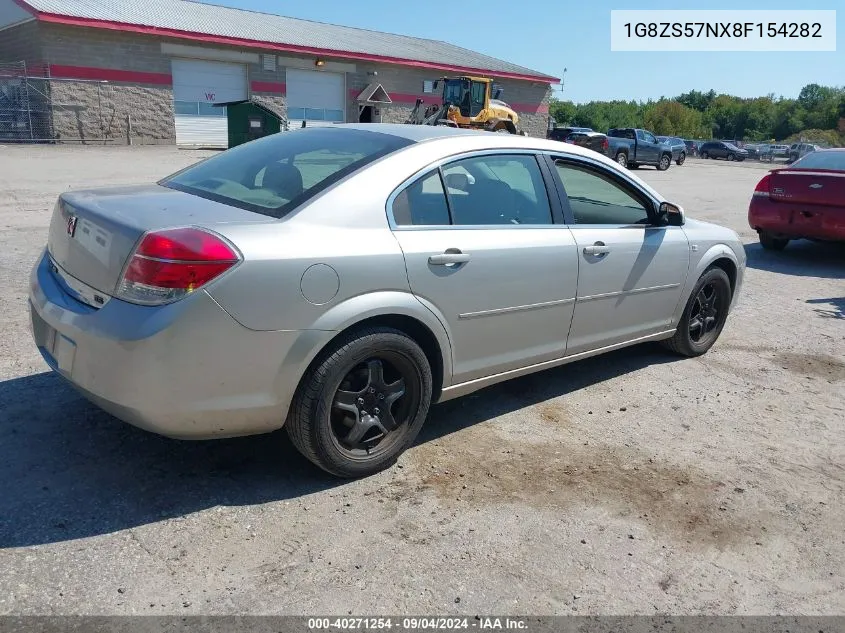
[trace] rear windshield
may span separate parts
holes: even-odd
[[[233,148],[163,179],[159,184],[191,194],[272,217],[279,218],[329,186],[364,166],[388,154],[411,144],[410,140],[401,137],[364,130],[334,127],[298,129],[274,134]]]
[[[790,167],[817,169],[836,170],[845,171],[845,151],[816,151],[806,155],[795,162]]]

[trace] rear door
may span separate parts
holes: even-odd
[[[575,354],[637,339],[669,330],[687,276],[690,261],[688,241],[682,227],[653,225],[654,201],[633,183],[602,165],[570,157],[554,156],[553,164],[565,201],[564,210],[578,248],[579,272],[577,296],[566,354]]]
[[[391,227],[404,253],[410,287],[419,298],[433,306],[446,322],[452,343],[454,384],[564,356],[577,285],[578,255],[571,231],[563,224],[559,197],[548,194],[555,186],[547,166],[531,153],[505,150],[469,154],[449,160],[410,181],[394,195],[389,203]]]

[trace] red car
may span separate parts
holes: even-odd
[[[845,148],[817,150],[804,156],[787,167],[772,170],[762,178],[756,187],[749,206],[748,219],[749,225],[758,232],[762,248],[781,251],[790,240],[803,238],[824,241],[845,241]]]

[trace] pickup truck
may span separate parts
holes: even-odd
[[[632,128],[613,128],[608,131],[609,146],[606,154],[622,166],[634,169],[641,165],[651,165],[662,171],[666,170],[670,167],[673,157],[673,150],[671,146],[658,141],[655,135],[648,130]]]

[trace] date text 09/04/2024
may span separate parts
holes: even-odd
[[[373,618],[351,617],[329,618],[309,618],[307,624],[307,630],[311,631],[332,630],[388,630],[395,629],[401,632],[406,631],[439,630],[525,630],[529,627],[524,619],[505,617],[478,617],[472,618],[460,617],[404,617],[400,618],[380,617]]]

